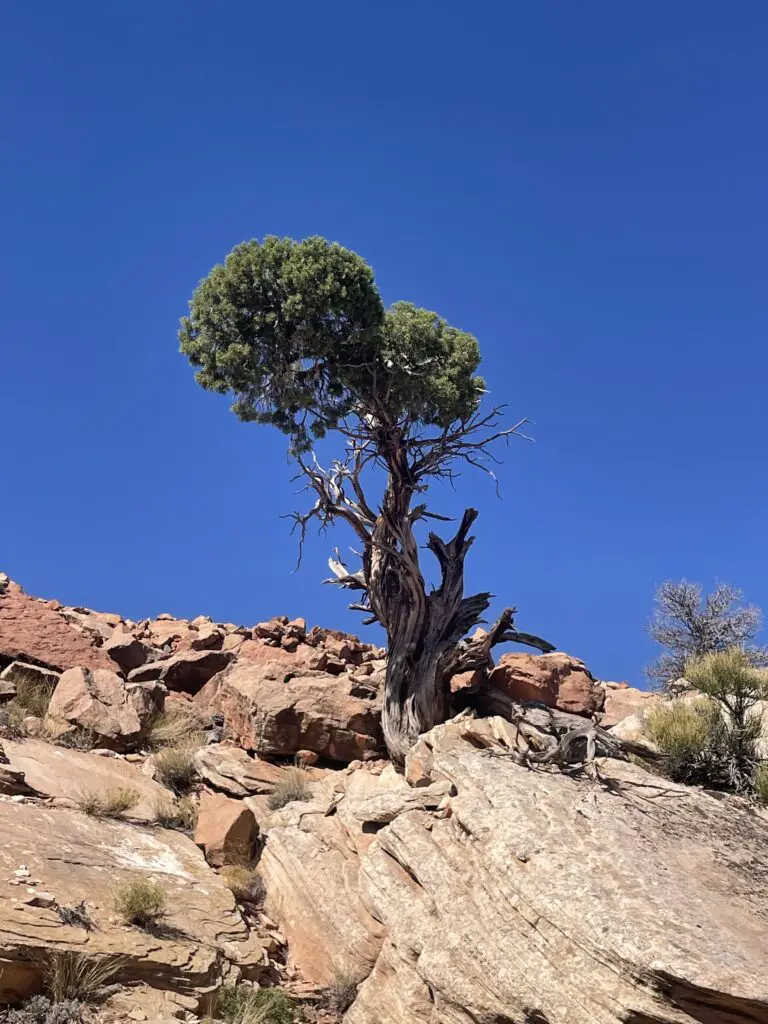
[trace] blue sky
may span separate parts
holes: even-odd
[[[653,651],[643,629],[656,587],[664,578],[727,579],[767,608],[765,447],[768,304],[765,275],[768,210],[768,10],[762,2],[561,0],[521,3],[264,4],[167,0],[153,4],[42,1],[5,6],[1,42],[0,280],[2,405],[0,566],[34,593],[138,617],[163,611],[250,623],[279,612],[354,630],[359,622],[339,593],[320,585],[330,547],[352,542],[344,533],[311,541],[300,573],[284,514],[297,504],[280,434],[235,421],[224,399],[201,392],[177,349],[176,326],[196,282],[240,240],[256,236],[324,234],[357,250],[373,265],[386,302],[405,299],[433,309],[479,338],[492,397],[534,420],[535,444],[516,443],[505,455],[501,502],[483,477],[465,477],[457,493],[435,495],[436,508],[452,514],[470,502],[481,510],[467,582],[519,607],[518,624],[586,660],[600,677],[638,682]]]

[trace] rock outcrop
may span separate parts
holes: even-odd
[[[589,717],[602,709],[604,698],[604,691],[596,682],[583,662],[561,652],[554,652],[549,654],[535,655],[524,653],[509,653],[502,655],[497,666],[490,675],[490,683],[515,700],[522,701],[537,701],[562,711]]]
[[[305,749],[331,760],[345,762],[377,756],[383,748],[380,726],[380,703],[377,691],[366,676],[360,684],[352,675],[339,676],[293,665],[290,660],[264,661],[239,658],[232,666],[209,682],[195,698],[195,703],[208,712],[224,714],[228,736],[245,748],[262,756],[287,757]]]
[[[143,983],[180,1001],[178,1008],[195,1008],[202,997],[229,975],[258,978],[263,971],[264,949],[246,926],[230,892],[209,868],[193,841],[175,831],[142,829],[122,823],[94,820],[77,811],[52,809],[32,804],[0,801],[0,986],[0,1003],[23,998],[38,988],[45,961],[52,950],[86,952],[121,961],[119,979],[127,983]],[[124,927],[113,909],[115,886],[144,878],[161,885],[166,894],[167,912],[154,934],[136,927]],[[72,922],[65,909],[82,903],[87,925]]]
[[[195,842],[204,852],[209,864],[218,867],[228,864],[237,864],[252,855],[258,834],[258,829],[253,812],[241,801],[217,793],[203,795],[200,802],[199,814],[195,835]]]
[[[322,962],[313,944],[290,943],[300,968],[321,978],[340,968],[362,972],[377,946],[376,962],[345,1019],[346,1024],[491,1024],[495,1022],[566,1024],[617,1024],[629,1021],[665,1024],[768,1021],[768,982],[763,968],[768,958],[768,901],[761,879],[768,869],[767,824],[736,800],[724,801],[657,779],[634,765],[610,760],[601,767],[602,782],[519,766],[507,753],[515,733],[503,720],[449,722],[422,738],[415,751],[431,780],[451,792],[434,811],[412,806],[400,782],[395,784],[389,815],[399,800],[401,809],[382,827],[376,783],[364,799],[351,798],[360,771],[346,778],[342,791],[321,797],[334,812],[297,805],[267,833],[262,870],[282,927],[290,934],[303,922],[309,933],[329,921],[333,962]],[[347,941],[347,920],[365,924],[364,935]],[[379,821],[361,822],[367,805]],[[325,906],[323,892],[333,892],[332,906]]]

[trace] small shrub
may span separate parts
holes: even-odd
[[[187,746],[169,746],[160,750],[154,755],[153,762],[156,780],[178,795],[188,793],[196,782],[197,774],[194,762],[194,748]]]
[[[222,869],[221,876],[225,884],[230,890],[238,901],[262,904],[266,895],[266,891],[263,881],[255,868],[244,865],[228,865]]]
[[[86,791],[81,794],[77,806],[85,813],[91,816],[102,818],[117,818],[131,809],[139,802],[140,795],[137,791],[129,787],[116,787],[103,791]]]
[[[72,729],[60,729],[51,733],[49,725],[46,729],[56,745],[70,749],[89,751],[95,749],[99,744],[99,736],[91,729],[86,727],[78,726]]]
[[[764,805],[768,805],[768,764],[762,762],[758,768],[755,777],[755,795],[758,802]]]
[[[295,1014],[293,1001],[281,989],[275,988],[254,989],[241,985],[236,986],[224,986],[220,989],[216,999],[215,1016],[228,1024],[293,1024]]]
[[[327,991],[327,1002],[330,1009],[337,1014],[342,1015],[350,1008],[356,997],[359,981],[355,976],[343,971],[337,971]]]
[[[55,1004],[47,996],[37,995],[28,1000],[20,1009],[10,1010],[4,1013],[0,1012],[0,1020],[5,1024],[79,1024],[83,1021],[81,1004],[76,1001],[69,1000]]]
[[[151,751],[158,751],[164,748],[184,746],[195,748],[203,745],[205,741],[199,713],[180,699],[169,701],[166,710],[155,715],[144,728],[142,736],[142,744]]]
[[[124,923],[146,928],[155,925],[165,912],[166,897],[164,888],[159,884],[143,879],[137,879],[124,884],[115,892],[114,905],[116,911]]]
[[[24,735],[23,720],[28,717],[45,718],[56,684],[40,678],[38,674],[21,670],[17,670],[13,678],[17,694],[3,707],[8,717],[8,729],[12,737],[21,739]]]
[[[43,975],[44,986],[47,994],[54,1004],[63,1004],[70,1000],[88,1003],[97,1001],[102,995],[106,986],[113,980],[124,962],[120,959],[112,959],[73,952],[63,951],[51,954],[46,963]]]
[[[700,753],[709,746],[715,722],[719,715],[717,708],[709,701],[704,699],[693,701],[678,699],[658,704],[646,713],[646,721],[652,738],[662,753],[675,760],[681,759]]]
[[[272,810],[277,810],[294,801],[307,801],[311,799],[311,790],[306,779],[306,775],[301,769],[295,768],[288,772],[277,783],[274,790],[268,799],[268,807]]]
[[[153,809],[155,818],[161,827],[187,832],[192,832],[196,826],[198,814],[198,808],[195,802],[189,797],[173,800],[163,799],[156,802]]]

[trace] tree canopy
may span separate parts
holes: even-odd
[[[347,416],[367,417],[383,426],[408,431],[417,424],[444,427],[456,420],[467,420],[477,409],[485,386],[476,372],[480,359],[479,345],[472,335],[454,328],[435,313],[401,301],[385,310],[370,267],[358,254],[317,236],[300,241],[270,237],[241,243],[197,286],[180,331],[181,350],[198,369],[197,380],[205,389],[234,396],[233,410],[241,420],[273,424],[290,436],[295,451],[304,451]]]

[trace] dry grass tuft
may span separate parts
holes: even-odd
[[[151,751],[157,751],[167,747],[198,747],[203,745],[205,741],[199,713],[194,708],[188,707],[184,701],[176,699],[168,702],[166,710],[155,715],[143,729],[142,744]]]
[[[266,895],[266,891],[263,880],[254,867],[241,864],[232,864],[224,867],[221,872],[222,879],[233,894],[236,900],[261,905]]]
[[[198,816],[198,808],[194,800],[188,797],[183,797],[175,800],[163,799],[157,801],[153,809],[155,819],[161,827],[177,830],[190,833],[195,829]]]
[[[194,761],[195,747],[185,746],[170,746],[160,749],[153,757],[152,761],[155,771],[155,777],[158,782],[178,795],[186,794],[192,789],[197,780],[197,772]]]
[[[78,800],[78,808],[90,816],[101,818],[118,818],[131,809],[139,802],[140,794],[135,790],[129,787],[116,787],[103,791],[83,791]]]
[[[102,996],[106,987],[112,982],[124,964],[123,958],[109,958],[68,951],[51,952],[46,962],[43,973],[44,989],[55,1005],[71,999],[87,1003],[98,1001]]]
[[[274,790],[270,795],[267,802],[270,809],[275,810],[279,809],[294,801],[310,801],[312,794],[304,771],[295,767],[284,775],[277,784]]]

